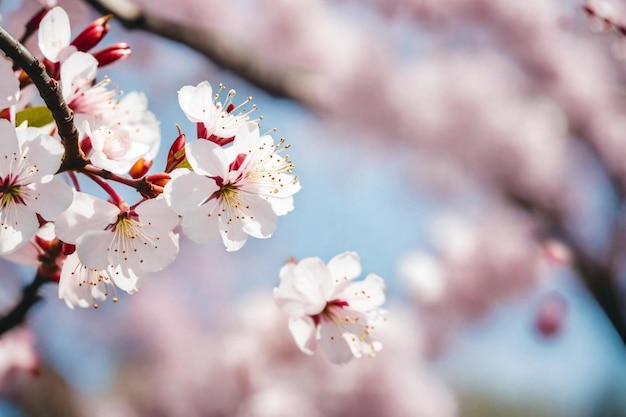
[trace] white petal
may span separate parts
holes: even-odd
[[[109,264],[115,265],[109,259],[113,256],[109,250],[113,236],[113,233],[106,231],[92,231],[87,232],[80,237],[76,243],[77,248],[76,252],[81,263],[87,267],[98,270],[106,270]]]
[[[28,194],[25,199],[27,205],[33,209],[37,213],[47,220],[52,220],[63,211],[67,209],[72,204],[73,198],[73,190],[63,180],[54,177],[46,183],[32,184]]]
[[[70,44],[71,34],[70,22],[67,13],[60,7],[55,7],[48,12],[42,20],[39,27],[39,37],[38,44],[41,51],[46,58],[53,62],[57,62],[59,52]]]
[[[284,198],[280,198],[268,197],[266,195],[265,199],[270,203],[273,210],[277,216],[281,216],[285,215],[290,212],[294,210],[294,197],[290,196]]]
[[[203,205],[187,211],[182,218],[181,224],[184,234],[191,240],[197,243],[206,243],[217,238],[219,234],[218,217],[212,212],[216,209],[216,199],[209,201]]]
[[[90,230],[102,230],[109,225],[115,222],[120,211],[118,207],[106,201],[94,197],[88,194],[80,192],[75,192],[73,201],[71,206],[57,217],[55,221],[55,229],[58,237],[63,241],[68,243],[75,244],[81,235]]]
[[[320,324],[320,339],[319,344],[322,349],[331,362],[338,364],[343,364],[349,362],[354,356],[350,347],[344,338],[340,327],[336,325],[331,321],[327,320],[322,320]]]
[[[83,308],[93,307],[94,299],[92,295],[92,287],[87,282],[83,282],[85,276],[82,274],[87,272],[85,267],[81,265],[76,252],[66,257],[61,270],[58,292],[59,298],[64,300],[67,306],[72,309],[76,306]],[[106,297],[102,292],[95,292],[94,294],[101,299]]]
[[[334,281],[334,288],[336,288],[358,277],[361,273],[361,268],[360,259],[357,253],[353,252],[344,252],[332,258],[328,263],[328,268]],[[335,291],[328,288],[326,288],[326,294],[328,297],[330,291]]]
[[[189,210],[194,209],[204,202],[214,193],[219,189],[215,181],[210,178],[192,172],[188,172],[169,181],[166,185],[163,193],[166,201],[176,213],[183,215]]]
[[[138,205],[135,210],[141,222],[146,229],[150,229],[150,232],[159,232],[163,234],[166,234],[172,231],[177,225],[179,221],[179,217],[167,204],[163,198],[157,198],[155,199],[147,200]]]
[[[0,209],[0,255],[4,255],[9,253],[28,243],[30,239],[34,237],[39,227],[39,223],[35,213],[28,207],[21,204],[15,204],[11,203]]]
[[[12,168],[19,157],[21,157],[21,152],[18,141],[16,131],[12,123],[5,119],[0,119],[0,138],[2,138],[2,146],[0,146],[0,178],[4,179],[10,174],[12,173]]]
[[[65,60],[61,66],[60,73],[63,97],[69,101],[74,93],[81,87],[90,85],[95,78],[97,70],[98,62],[91,54],[80,52],[75,52]]]
[[[247,240],[248,236],[243,230],[240,223],[234,222],[228,225],[224,225],[220,221],[220,232],[222,239],[227,251],[232,252],[237,251],[243,247]]]
[[[230,162],[226,153],[219,145],[207,140],[198,140],[186,144],[186,155],[188,160],[194,171],[198,174],[213,177],[217,177],[226,178],[228,173],[228,169]]]
[[[138,245],[136,254],[131,254],[126,262],[121,262],[121,266],[137,271],[156,272],[161,270],[174,261],[178,254],[179,250],[179,235],[171,232],[163,235],[153,235],[146,245]]]
[[[243,205],[249,207],[245,221],[243,221],[243,231],[249,235],[256,238],[267,238],[272,235],[276,228],[277,220],[276,215],[268,202],[259,196],[240,192]]]
[[[40,265],[39,255],[43,253],[40,247],[31,240],[26,244],[24,246],[18,247],[18,249],[3,256],[3,258],[15,263],[18,263],[24,265]]]
[[[23,155],[27,158],[28,164],[32,166],[33,173],[28,177],[29,182],[39,181],[44,177],[56,173],[60,166],[64,152],[64,148],[58,140],[46,135],[42,135],[34,128],[18,128],[17,133],[20,143]]]
[[[277,305],[288,315],[296,318],[306,316],[304,301],[299,293],[293,288],[293,278],[292,274],[285,274],[284,272],[285,268],[289,269],[293,271],[295,264],[290,263],[281,268],[281,281],[279,287],[274,288],[274,298]]]
[[[288,326],[299,349],[306,354],[312,355],[317,345],[316,335],[317,331],[316,327],[313,321],[310,317],[306,316],[301,318],[290,318]]]
[[[19,81],[13,70],[11,61],[7,59],[0,59],[0,79],[3,82],[0,82],[0,110],[16,104],[20,94]]]
[[[185,86],[180,89],[178,93],[178,97],[179,105],[190,121],[195,122],[202,122],[212,117],[212,115],[216,110],[213,101],[213,94],[211,86],[208,81],[204,81],[195,86]]]
[[[238,129],[233,142],[234,153],[238,154],[242,153],[249,154],[249,151],[257,151],[261,144],[260,145],[259,125],[255,122],[248,122]],[[270,136],[270,146],[263,147],[266,152],[272,153],[274,150],[272,146],[273,141]]]
[[[337,294],[338,298],[347,301],[351,309],[364,312],[368,312],[377,308],[384,304],[386,296],[385,293],[386,289],[385,284],[382,278],[375,274],[369,274],[364,281],[356,282],[352,282]]]
[[[315,315],[323,311],[328,300],[322,290],[326,283],[331,281],[330,275],[326,266],[322,260],[318,258],[305,258],[298,263],[294,270],[294,275],[292,280],[294,289],[300,296],[303,302],[306,315]]]
[[[140,280],[143,275],[139,275],[134,271],[128,269],[124,270],[119,266],[114,267],[110,265],[107,270],[111,278],[117,287],[130,294],[132,294],[138,291],[139,283]]]

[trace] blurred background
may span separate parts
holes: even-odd
[[[263,116],[262,131],[277,127],[276,137],[285,137],[303,189],[295,197],[296,210],[279,219],[277,231],[269,240],[250,240],[239,252],[227,253],[218,241],[200,247],[182,238],[178,261],[149,279],[137,294],[87,310],[69,310],[52,284],[44,288],[44,300],[31,311],[27,326],[8,333],[0,350],[0,416],[408,416],[609,417],[626,415],[626,361],[624,355],[624,201],[626,186],[626,129],[624,4],[620,1],[510,0],[311,0],[151,1],[113,2],[59,1],[73,18],[74,35],[106,9],[120,16],[104,43],[128,41],[134,52],[126,61],[101,69],[121,91],[143,91],[161,124],[162,149],[151,171],[163,170],[168,147],[177,136],[176,123],[192,139],[196,130],[177,105],[177,89],[205,80],[236,89],[239,97],[252,96]],[[346,250],[359,252],[364,273],[375,272],[387,280],[390,321],[379,334],[385,348],[378,356],[333,367],[319,352],[312,358],[299,352],[271,295],[281,266],[289,258],[319,257],[326,260]],[[31,281],[34,271],[5,262],[0,302],[7,308],[18,299],[21,286]],[[41,6],[39,1],[1,1],[2,23],[16,30]]]

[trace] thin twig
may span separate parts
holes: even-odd
[[[124,0],[85,0],[101,14],[113,14],[125,28],[142,30],[182,44],[203,55],[220,67],[233,72],[243,79],[260,88],[269,94],[279,97],[290,98],[306,105],[312,106],[307,95],[302,93],[302,89],[309,74],[302,72],[269,66],[255,51],[245,48],[240,44],[216,31],[164,19],[154,16]]]
[[[24,322],[29,311],[36,303],[42,299],[39,290],[45,282],[52,282],[41,274],[37,273],[34,280],[28,285],[23,288],[22,293],[22,297],[19,303],[14,306],[12,310],[2,317],[0,317],[0,335],[1,335],[23,323]]]

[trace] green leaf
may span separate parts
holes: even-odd
[[[21,111],[16,114],[16,126],[18,126],[25,121],[28,121],[28,126],[33,127],[42,127],[55,121],[50,110],[45,106],[36,106],[25,109]]]

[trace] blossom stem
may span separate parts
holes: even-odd
[[[76,176],[75,172],[71,171],[69,171],[68,174],[72,183],[73,186],[76,191],[80,191],[80,185]]]
[[[150,183],[145,178],[134,179],[123,177],[104,169],[96,167],[90,164],[87,164],[80,170],[85,174],[98,183],[102,187],[106,186],[110,188],[113,193],[117,194],[111,187],[102,180],[111,180],[128,186],[135,189],[141,194],[149,198],[153,198],[162,193],[163,189],[164,188]],[[114,197],[110,192],[105,189],[111,196],[113,199]]]
[[[16,327],[24,322],[29,311],[36,303],[42,299],[39,289],[46,283],[51,281],[38,272],[32,282],[23,288],[21,300],[7,314],[0,318],[0,335],[1,335]]]
[[[109,185],[106,181],[96,174],[90,172],[84,171],[82,172],[86,175],[102,188],[111,198],[113,203],[120,207],[126,205],[125,201],[122,198],[115,190],[114,188]]]
[[[79,134],[74,124],[74,115],[64,99],[58,82],[49,76],[43,64],[2,26],[0,26],[0,49],[18,65],[30,78],[38,90],[40,95],[51,112],[56,123],[59,135],[63,142],[65,149],[65,157],[58,172],[81,168],[88,162],[79,146]]]

